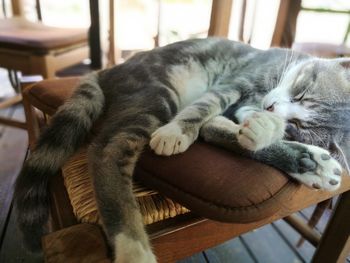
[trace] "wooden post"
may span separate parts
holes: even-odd
[[[90,15],[91,23],[89,31],[89,43],[90,49],[91,67],[94,69],[100,69],[102,66],[101,50],[100,35],[100,28],[99,7],[99,1],[95,0],[89,0],[90,8]]]
[[[299,12],[301,8],[301,0],[280,0],[280,4],[276,22],[274,31],[271,43],[271,46],[291,47],[294,41],[295,36],[296,24],[297,17]]]
[[[208,36],[213,36],[226,37],[228,36],[230,19],[233,0],[213,0],[211,13],[211,17],[209,29]]]
[[[42,75],[44,79],[54,78],[55,77],[55,73],[57,66],[56,67],[56,62],[53,56],[50,53],[44,56],[38,56],[34,55],[29,57],[30,65],[30,73],[31,75],[40,74]]]
[[[292,227],[296,230],[307,240],[313,245],[316,247],[319,244],[321,235],[312,228],[311,228],[299,217],[295,214],[293,214],[284,218],[285,221]]]
[[[241,11],[240,23],[239,28],[239,41],[244,42],[244,28],[245,22],[247,1],[245,0],[243,0]]]
[[[11,0],[12,10],[13,15],[18,16],[24,17],[24,11],[23,4],[22,0]]]
[[[40,127],[36,110],[35,109],[30,103],[25,92],[23,92],[26,88],[32,84],[42,80],[42,76],[33,76],[29,77],[22,77],[21,82],[21,87],[23,94],[23,98],[22,102],[26,119],[26,128],[28,132],[28,139],[29,147],[32,151],[38,138],[40,133]]]
[[[322,237],[319,245],[313,257],[312,262],[315,263],[344,263],[346,260],[346,258],[350,251],[350,237],[349,239],[350,231],[350,209],[349,211],[350,203],[350,190],[341,195],[339,199],[336,207],[331,218],[328,223],[327,227]]]

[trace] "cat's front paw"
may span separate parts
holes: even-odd
[[[284,120],[275,114],[270,112],[256,112],[249,118],[244,121],[237,135],[237,139],[239,143],[242,147],[251,151],[257,151],[262,149],[272,144],[278,140],[282,139],[284,135],[285,125]]]
[[[312,188],[333,191],[339,188],[341,180],[342,167],[336,160],[330,156],[329,152],[321,148],[315,146],[307,145],[308,152],[302,153],[299,162],[299,173],[292,173],[291,176],[295,178],[302,183]]]
[[[171,122],[159,128],[151,135],[150,146],[156,154],[161,155],[169,156],[175,154],[181,153],[187,150],[189,146],[193,143],[194,139],[187,135],[183,133],[181,128],[176,122]]]

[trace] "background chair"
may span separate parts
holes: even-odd
[[[70,29],[53,27],[44,25],[41,21],[40,1],[36,1],[37,5],[37,12],[38,22],[32,22],[28,20],[24,17],[22,2],[19,0],[12,0],[13,17],[5,17],[0,20],[0,67],[8,69],[11,82],[17,93],[14,97],[0,103],[0,109],[5,108],[21,101],[18,72],[24,75],[39,75],[45,78],[54,78],[57,71],[81,62],[89,56],[88,52],[87,29]],[[26,129],[26,124],[20,122],[1,118],[0,123]]]

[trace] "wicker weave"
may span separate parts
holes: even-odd
[[[86,149],[82,149],[72,157],[66,164],[63,169],[64,182],[72,205],[74,214],[79,222],[90,223],[100,223],[91,180],[88,174],[87,155]],[[137,183],[134,183],[134,192],[137,198],[145,225],[150,224],[181,214],[187,213],[189,210],[167,198],[152,190],[148,189]]]

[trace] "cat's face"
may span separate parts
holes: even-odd
[[[314,59],[310,59],[290,66],[282,77],[277,87],[267,94],[263,101],[263,109],[272,111],[284,118],[289,123],[288,127],[297,135],[302,136],[305,142],[315,143],[328,137],[330,129],[336,129],[346,125],[350,126],[350,68],[348,67],[350,60],[340,59],[328,60]]]

